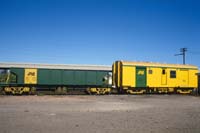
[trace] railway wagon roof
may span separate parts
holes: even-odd
[[[0,63],[0,68],[33,68],[50,69],[60,69],[77,70],[96,70],[107,71],[111,71],[112,69],[112,67],[111,66],[101,65],[83,65],[67,64],[47,64],[31,63]]]
[[[185,68],[198,69],[198,67],[197,66],[185,64],[186,65],[180,64],[169,64],[161,63],[147,62],[135,62],[125,61],[121,61],[123,65],[130,65],[139,66],[143,66],[158,67],[163,67],[178,68]]]

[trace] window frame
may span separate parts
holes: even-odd
[[[170,78],[176,78],[177,77],[176,74],[176,70],[170,70]]]

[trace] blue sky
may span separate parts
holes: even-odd
[[[200,2],[193,0],[68,0],[0,0],[0,62],[18,62],[41,63],[64,64],[85,64],[110,65],[116,60],[144,61],[148,61],[166,63],[182,63],[182,57],[173,55],[179,53],[179,48],[187,47],[188,51],[186,54],[186,63],[200,66]]]

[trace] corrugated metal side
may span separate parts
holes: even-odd
[[[104,84],[103,78],[107,75],[109,71],[99,71],[93,70],[89,71],[85,70],[67,70],[43,69],[38,69],[38,85],[54,85],[79,86],[104,86],[105,82]]]

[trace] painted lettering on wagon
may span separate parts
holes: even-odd
[[[25,69],[24,83],[27,84],[37,84],[37,69]]]
[[[137,74],[140,75],[144,75],[144,71],[143,70],[139,70]]]

